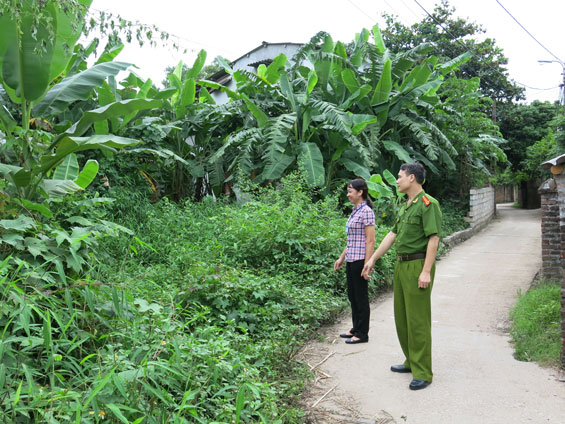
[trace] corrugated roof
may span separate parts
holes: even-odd
[[[552,167],[553,166],[559,165],[565,163],[565,153],[561,155],[556,157],[552,159],[541,164],[541,167],[548,169]]]
[[[292,45],[301,46],[304,44],[302,43],[285,42],[271,43],[263,41],[261,45],[250,51],[244,54],[238,58],[231,62],[231,66],[233,67],[235,63],[254,52],[258,50],[266,47],[270,45]],[[209,80],[218,82],[223,76],[227,75],[226,70],[222,69],[209,77]],[[256,63],[259,64],[264,63],[261,61]],[[249,65],[254,66],[254,63]]]

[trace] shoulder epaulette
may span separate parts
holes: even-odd
[[[431,202],[428,197],[424,195],[422,198],[422,200],[426,207],[430,205],[431,203]]]

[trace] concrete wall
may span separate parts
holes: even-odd
[[[494,216],[496,212],[495,197],[495,189],[491,187],[480,189],[470,189],[470,210],[466,221],[470,223],[470,228],[454,233],[449,236],[442,239],[442,242],[446,245],[452,247],[468,239],[488,225],[488,224]]]
[[[480,226],[485,226],[494,216],[496,212],[495,195],[495,190],[492,186],[480,189],[470,189],[470,209],[468,217],[471,227]]]
[[[505,203],[513,203],[515,200],[515,188],[517,191],[517,186],[509,184],[504,185],[499,185],[495,187],[496,193],[496,204]]]

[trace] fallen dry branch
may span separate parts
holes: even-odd
[[[332,352],[326,356],[322,361],[315,365],[316,366],[311,367],[312,370],[316,369],[316,368],[325,362],[332,356],[336,353],[334,352]]]
[[[338,386],[338,384],[336,384],[329,390],[320,398],[310,407],[312,408],[316,407],[324,398]]]

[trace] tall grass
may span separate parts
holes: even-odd
[[[519,298],[518,302],[511,312],[512,326],[511,335],[515,348],[515,358],[524,361],[536,361],[543,365],[558,365],[561,346],[561,337],[560,296],[561,286],[560,282],[541,280]]]

